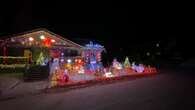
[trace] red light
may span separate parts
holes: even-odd
[[[81,63],[81,59],[80,60],[79,58],[78,63]]]
[[[43,42],[44,46],[49,47],[51,46],[51,40],[49,39],[45,39]]]
[[[80,68],[77,66],[74,68],[77,70]]]

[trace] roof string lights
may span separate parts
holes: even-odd
[[[32,41],[30,42],[34,41],[34,38],[33,37],[29,37],[29,41]]]
[[[51,39],[51,42],[54,43],[56,41],[53,39]]]

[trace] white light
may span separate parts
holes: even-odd
[[[59,60],[62,62],[64,62],[64,59]]]
[[[50,41],[53,43],[56,41],[53,39]]]
[[[35,38],[29,37],[29,41],[33,41],[34,39]]]
[[[159,43],[158,44],[157,42],[156,47],[159,47]]]
[[[15,39],[12,38],[11,41],[14,42],[15,42]]]
[[[78,71],[78,73],[83,74],[85,73],[83,72],[85,72],[83,67],[81,67]]]
[[[56,66],[55,69],[56,70],[59,68]]]
[[[105,75],[105,77],[113,77],[113,74],[110,72],[106,72]]]
[[[44,40],[46,38],[44,37],[46,36],[42,35],[41,34],[40,39]]]
[[[73,61],[70,59],[68,59],[67,62],[70,63]]]
[[[145,54],[148,56],[150,56],[150,53],[148,52]]]
[[[144,67],[139,65],[140,66],[136,66],[136,68],[135,68],[138,73],[142,73],[144,71]]]
[[[96,61],[92,61],[89,63],[93,64],[96,64]]]
[[[119,70],[122,69],[122,66],[118,64],[115,68]]]

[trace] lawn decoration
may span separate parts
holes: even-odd
[[[98,44],[93,44],[95,43],[91,42],[88,44],[87,43],[84,49],[83,54],[82,56],[84,57],[85,67],[85,71],[88,73],[97,73],[95,72],[100,70],[99,69],[103,68],[103,66],[101,60],[101,53],[105,50],[104,47]]]

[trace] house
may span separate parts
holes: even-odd
[[[51,72],[57,69],[55,68],[63,69],[67,69],[71,72],[78,72],[81,68],[87,70],[91,71],[89,72],[94,72],[101,67],[102,67],[101,58],[101,53],[105,50],[104,46],[91,42],[82,46],[63,37],[48,30],[43,28],[33,30],[22,33],[9,36],[3,41],[1,42],[0,63],[4,67],[8,65],[8,66],[13,65],[15,69],[16,65],[17,66],[21,67],[21,63],[25,68],[28,63],[32,66],[44,66],[51,63],[50,67],[50,72]]]
[[[0,56],[23,56],[29,58],[30,63],[34,63],[37,64],[37,62],[42,63],[38,60],[48,60],[52,58],[61,57],[69,58],[69,57],[73,58],[77,57],[81,57],[83,48],[84,47],[67,39],[63,37],[48,30],[43,28],[38,28],[40,29],[37,29],[9,36],[8,37],[8,38],[3,41],[1,41],[1,54]],[[42,57],[44,58],[39,58]]]

